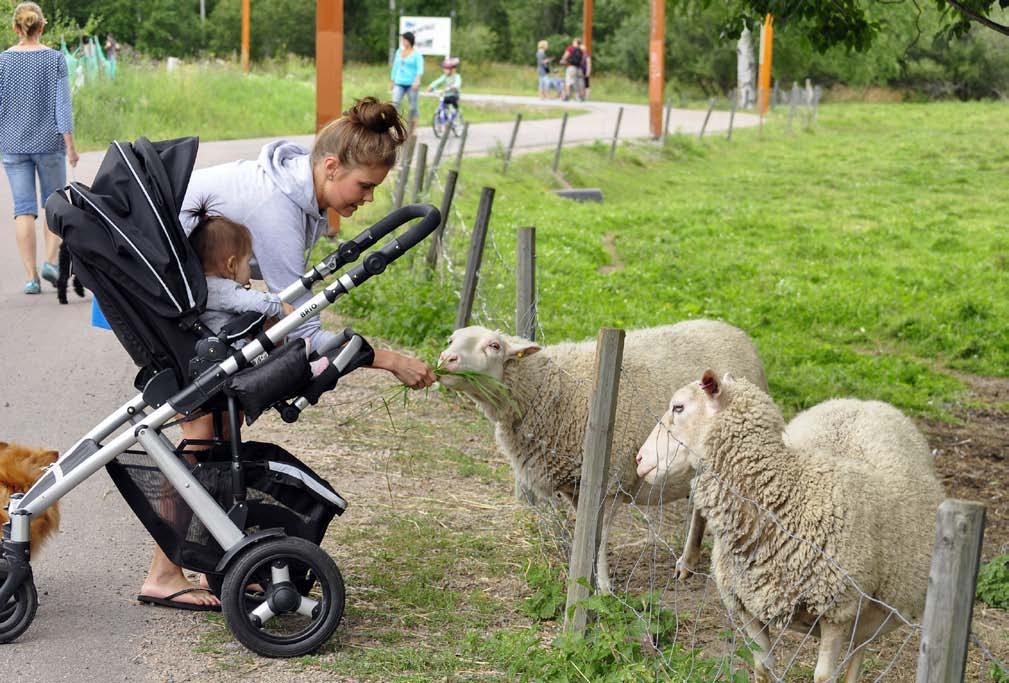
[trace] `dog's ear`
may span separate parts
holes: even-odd
[[[59,459],[59,455],[58,451],[52,450],[42,452],[41,456],[42,460],[47,464],[51,464],[55,463]]]
[[[0,450],[6,450],[9,446],[8,442],[4,442],[0,441]]]

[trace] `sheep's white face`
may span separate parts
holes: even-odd
[[[541,350],[535,343],[512,337],[478,326],[470,326],[455,331],[449,339],[447,348],[439,356],[439,368],[451,372],[479,372],[490,376],[499,381],[503,380],[505,363],[521,358]],[[444,385],[453,388],[462,389],[466,379],[446,374],[439,379]]]
[[[653,486],[659,485],[669,476],[681,477],[686,468],[697,468],[703,453],[705,438],[713,418],[721,409],[721,394],[719,384],[712,371],[708,370],[704,374],[700,382],[693,382],[681,388],[674,393],[668,409],[640,449],[636,457],[638,476]],[[732,381],[727,374],[723,382]]]

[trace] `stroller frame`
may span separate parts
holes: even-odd
[[[264,353],[270,354],[279,343],[306,320],[315,317],[347,293],[379,273],[436,229],[441,219],[439,211],[431,205],[408,205],[396,210],[352,239],[339,244],[338,248],[279,294],[283,302],[292,303],[345,265],[355,262],[366,249],[398,227],[418,218],[423,219],[400,236],[367,253],[362,264],[353,267],[264,332],[220,362],[213,364],[160,405],[152,405],[142,392],[106,417],[60,457],[25,494],[12,494],[8,509],[10,521],[3,526],[2,560],[6,565],[6,578],[0,586],[0,644],[14,639],[30,626],[37,604],[29,552],[30,521],[97,471],[138,443],[147,452],[175,490],[225,552],[216,569],[225,576],[222,604],[230,629],[241,642],[258,653],[273,656],[296,656],[315,649],[330,636],[342,615],[342,582],[340,578],[340,613],[320,641],[318,629],[311,630],[303,648],[300,643],[278,650],[236,630],[236,620],[264,624],[281,612],[316,618],[320,602],[291,590],[271,597],[249,610],[244,596],[244,576],[229,582],[230,572],[244,555],[277,539],[302,540],[285,536],[283,529],[265,529],[247,535],[185,466],[171,440],[160,431],[177,414],[189,414],[223,391],[226,380]],[[353,369],[352,360],[365,342],[354,335],[332,362],[337,377]],[[304,395],[283,407],[283,420],[293,422],[302,409],[319,398]],[[287,567],[271,562],[272,581],[279,586],[292,586]],[[303,545],[314,548],[332,565],[332,561],[319,547],[304,540]],[[233,424],[237,424],[234,401],[228,400]],[[237,590],[237,599],[229,599],[229,583],[233,594]],[[246,609],[248,614],[228,614],[232,611]],[[112,438],[127,423],[131,426]]]

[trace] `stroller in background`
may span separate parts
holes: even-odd
[[[330,366],[313,380],[303,339],[279,345],[288,333],[385,268],[437,228],[441,215],[432,205],[411,205],[398,209],[339,248],[279,294],[284,302],[293,303],[334,272],[351,263],[393,230],[416,218],[423,219],[401,235],[366,253],[362,261],[264,332],[262,315],[253,313],[218,330],[210,330],[198,319],[206,304],[206,283],[202,268],[179,223],[178,214],[196,157],[196,137],[154,143],[142,138],[133,143],[112,143],[90,188],[75,182],[46,201],[48,225],[62,237],[82,283],[94,292],[111,327],[140,369],[134,385],[142,392],[99,423],[70,449],[24,494],[11,496],[0,561],[0,644],[16,639],[33,623],[38,601],[29,559],[30,520],[105,465],[126,500],[167,555],[183,567],[206,573],[212,589],[219,595],[227,625],[237,640],[260,655],[288,657],[309,653],[329,639],[342,618],[346,596],[339,568],[319,546],[330,521],[348,505],[323,478],[278,445],[241,441],[241,412],[250,422],[271,407],[278,409],[286,422],[292,422],[349,371],[374,362],[371,347],[348,327],[330,348],[316,350],[330,357]],[[162,431],[180,415],[189,417],[213,414],[214,439],[175,445]],[[256,338],[237,351],[231,344],[252,334]],[[247,592],[258,584],[262,592]]]

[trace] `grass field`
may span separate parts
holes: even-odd
[[[311,134],[315,126],[315,68],[299,59],[260,64],[246,77],[236,65],[228,63],[188,63],[169,74],[162,63],[122,64],[114,81],[98,80],[88,84],[74,94],[75,126],[78,146],[81,151],[105,148],[112,139],[133,139],[142,135],[153,140],[198,134],[203,140],[215,140]],[[344,102],[348,107],[354,99],[369,95],[389,100],[387,68],[365,65],[347,65],[344,86]],[[520,111],[526,120],[561,117],[560,108],[501,105],[463,101],[465,119],[472,123],[512,119]],[[437,97],[421,97],[420,110],[421,125],[429,125],[437,104]]]
[[[455,270],[436,279],[401,270],[354,294],[345,308],[373,333],[433,353],[451,329],[468,236],[481,186],[497,188],[487,251],[482,269],[475,322],[512,330],[515,229],[536,225],[540,336],[548,341],[592,337],[601,326],[640,327],[695,317],[716,317],[740,326],[754,337],[767,367],[773,395],[790,412],[835,395],[885,399],[918,415],[945,416],[962,397],[957,372],[1004,376],[1009,365],[1009,342],[1002,319],[1008,314],[1009,239],[1002,230],[1001,188],[1009,169],[1009,154],[990,144],[1006,130],[1005,105],[942,103],[923,105],[840,105],[824,108],[815,131],[788,134],[780,117],[761,130],[737,131],[732,142],[672,137],[663,150],[648,143],[622,147],[615,162],[608,163],[606,144],[565,150],[561,173],[575,186],[603,188],[605,204],[573,204],[550,194],[557,185],[544,154],[519,157],[505,178],[494,160],[465,160],[461,174],[456,217],[448,232]],[[613,259],[603,244],[612,238],[620,268],[607,274],[599,271]],[[373,218],[388,207],[380,202],[370,213]]]

